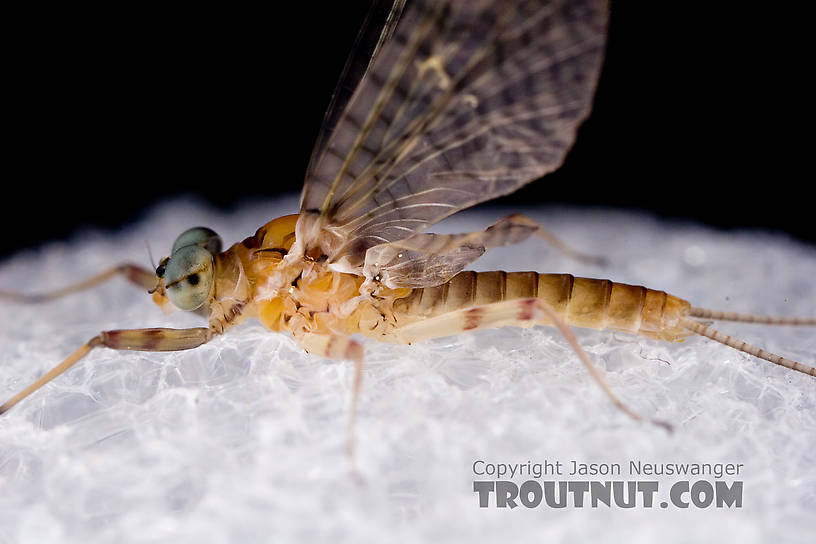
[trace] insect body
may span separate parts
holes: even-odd
[[[560,329],[588,369],[617,406],[638,419],[606,386],[567,325],[622,331],[675,342],[697,333],[789,368],[816,376],[813,368],[755,348],[718,332],[692,318],[749,320],[773,324],[816,325],[816,320],[738,315],[701,309],[665,292],[600,280],[531,272],[469,272],[465,267],[491,248],[515,243],[538,235],[576,258],[593,259],[566,247],[527,216],[514,214],[479,232],[450,235],[429,234],[425,229],[461,209],[510,192],[560,166],[579,125],[588,113],[604,47],[608,6],[602,1],[401,0],[376,3],[373,13],[384,15],[383,21],[369,20],[334,98],[307,172],[299,213],[274,219],[248,238],[222,252],[220,238],[209,229],[195,228],[181,234],[154,274],[135,265],[123,265],[55,295],[71,293],[119,274],[150,291],[159,306],[173,305],[208,317],[208,326],[186,329],[139,329],[102,332],[29,387],[1,406],[1,414],[100,346],[126,350],[171,351],[195,348],[249,318],[256,318],[271,330],[290,333],[310,353],[355,362],[354,403],[358,396],[363,370],[363,346],[350,336],[357,333],[380,340],[407,343],[487,327],[551,324]],[[33,297],[4,294],[22,301]]]

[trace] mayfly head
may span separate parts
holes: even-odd
[[[214,282],[214,258],[221,252],[222,240],[213,230],[203,227],[197,227],[186,230],[178,236],[172,247],[170,256],[162,259],[156,271],[159,282],[153,298],[160,307],[165,308],[168,301],[178,309],[190,311],[199,309],[211,298]]]

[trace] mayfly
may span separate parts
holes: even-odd
[[[200,227],[183,232],[154,272],[135,265],[123,264],[79,284],[46,295],[3,295],[21,301],[41,301],[79,291],[118,275],[149,291],[157,304],[196,312],[208,318],[208,326],[184,329],[154,328],[103,331],[0,407],[2,414],[101,346],[120,350],[173,351],[196,348],[251,317],[273,331],[288,331],[306,352],[355,362],[349,425],[352,429],[363,372],[363,346],[352,334],[404,344],[471,330],[505,326],[555,325],[617,408],[640,420],[606,385],[568,327],[573,326],[620,331],[675,343],[695,333],[779,365],[816,377],[814,368],[759,349],[717,331],[698,319],[748,321],[769,324],[816,325],[816,319],[767,317],[706,310],[665,292],[603,280],[533,272],[475,272],[463,270],[488,249],[519,242],[535,234],[578,258],[588,258],[565,246],[530,218],[516,213],[474,234],[438,235],[425,230],[458,211],[512,191],[558,168],[571,146],[580,123],[588,115],[603,56],[609,7],[602,0],[376,0],[335,93],[308,167],[298,213],[271,220],[246,239],[224,250],[216,232]]]

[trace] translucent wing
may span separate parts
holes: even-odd
[[[319,160],[344,110],[360,81],[366,74],[384,45],[392,36],[403,9],[405,0],[374,0],[369,11],[342,72],[325,115],[322,126],[312,153],[307,178],[311,177],[311,169]]]
[[[446,282],[483,254],[488,249],[520,242],[540,230],[540,226],[528,217],[520,214],[515,214],[498,221],[483,231],[465,234],[447,235],[427,233],[419,234],[400,240],[371,247],[366,253],[363,271],[365,276],[391,288],[408,287],[412,288],[435,286]]]
[[[295,250],[316,257],[324,256],[337,268],[361,274],[366,251],[375,246],[411,237],[456,211],[507,193],[559,167],[574,138],[577,125],[588,115],[604,49],[607,13],[605,0],[408,0],[392,38],[384,42],[310,167],[302,195]]]

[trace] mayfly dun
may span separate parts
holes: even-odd
[[[355,367],[349,425],[352,430],[364,369],[363,344],[351,335],[404,344],[480,329],[508,326],[552,325],[558,329],[612,402],[635,420],[643,419],[612,392],[572,333],[569,326],[614,330],[675,343],[695,333],[791,370],[816,376],[815,368],[762,350],[711,328],[709,320],[730,320],[781,325],[816,326],[816,319],[755,316],[703,309],[662,291],[604,280],[533,272],[472,272],[464,269],[487,250],[538,236],[577,259],[593,259],[564,245],[532,219],[516,213],[478,232],[452,235],[429,234],[426,229],[460,210],[508,193],[558,168],[573,142],[578,127],[589,112],[603,56],[609,6],[602,0],[376,0],[335,93],[307,170],[298,213],[274,219],[243,240],[224,250],[219,235],[202,226],[183,232],[154,271],[125,263],[78,284],[44,295],[0,294],[4,298],[24,302],[45,301],[88,288],[118,275],[149,291],[157,304],[195,312],[208,319],[208,325],[189,329],[148,328],[101,331],[50,371],[0,406],[0,415],[76,364],[95,348],[152,351],[176,351],[196,348],[252,317],[271,330],[290,333],[301,347],[315,355],[352,361]]]

